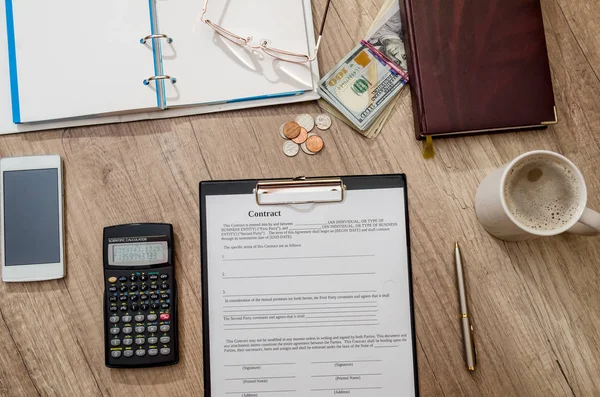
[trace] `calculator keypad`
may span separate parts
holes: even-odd
[[[171,302],[172,292],[169,284],[165,281],[170,278],[168,273],[164,271],[132,272],[122,272],[118,275],[112,275],[106,279],[107,302],[109,317],[107,327],[108,334],[107,339],[112,363],[118,365],[147,365],[165,363],[176,360],[176,357],[169,356],[172,351],[176,351],[172,326],[174,321],[172,307],[175,302]]]

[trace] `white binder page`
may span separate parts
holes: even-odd
[[[160,30],[174,39],[172,44],[162,43],[163,64],[165,73],[178,79],[176,84],[167,84],[167,102],[169,107],[215,103],[313,90],[313,72],[310,64],[295,64],[276,60],[262,52],[237,45],[226,39],[200,20],[203,1],[187,0],[178,2],[168,1],[157,2]],[[305,13],[311,14],[311,9],[305,10],[304,0],[209,0],[206,17],[215,23],[243,37],[253,36],[252,44],[256,45],[265,38],[278,48],[292,52],[306,54],[314,49],[314,33],[307,31]]]
[[[211,396],[316,396],[346,395],[368,397],[415,396],[415,387],[409,268],[407,246],[404,188],[366,190],[349,190],[343,203],[316,204],[309,206],[258,206],[253,195],[206,196],[206,216],[210,349]]]
[[[34,122],[154,108],[157,104],[156,93],[152,86],[145,86],[142,81],[155,73],[151,47],[140,44],[140,38],[150,33],[150,12],[148,1],[123,1],[115,0],[93,1],[60,0],[50,1],[23,0],[5,0],[12,6],[12,15],[7,15],[8,23],[14,25],[14,36],[8,28],[8,49],[13,49],[16,56],[15,68],[10,76],[12,88],[18,90],[18,95],[11,98],[19,102],[21,122]]]

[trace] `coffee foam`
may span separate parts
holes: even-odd
[[[516,165],[506,177],[504,187],[504,198],[510,212],[518,222],[532,229],[542,231],[552,231],[563,227],[571,222],[578,209],[580,200],[579,183],[575,174],[570,167],[550,157],[540,156],[525,159]]]

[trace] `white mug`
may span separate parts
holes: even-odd
[[[475,208],[477,217],[488,233],[500,239],[510,241],[524,240],[540,236],[552,236],[567,232],[586,236],[600,235],[600,214],[586,207],[587,199],[587,188],[583,176],[577,167],[567,158],[557,153],[541,150],[537,150],[522,154],[507,164],[493,171],[479,185],[475,199]],[[576,181],[576,186],[579,199],[577,209],[573,212],[571,217],[558,228],[547,230],[535,229],[519,221],[510,211],[505,198],[505,183],[512,170],[526,160],[533,157],[549,157],[570,170]]]

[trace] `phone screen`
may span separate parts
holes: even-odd
[[[4,209],[4,228],[5,266],[11,266],[56,263],[60,263],[60,225],[58,169],[51,169],[5,171],[3,176],[4,182],[3,189]]]

